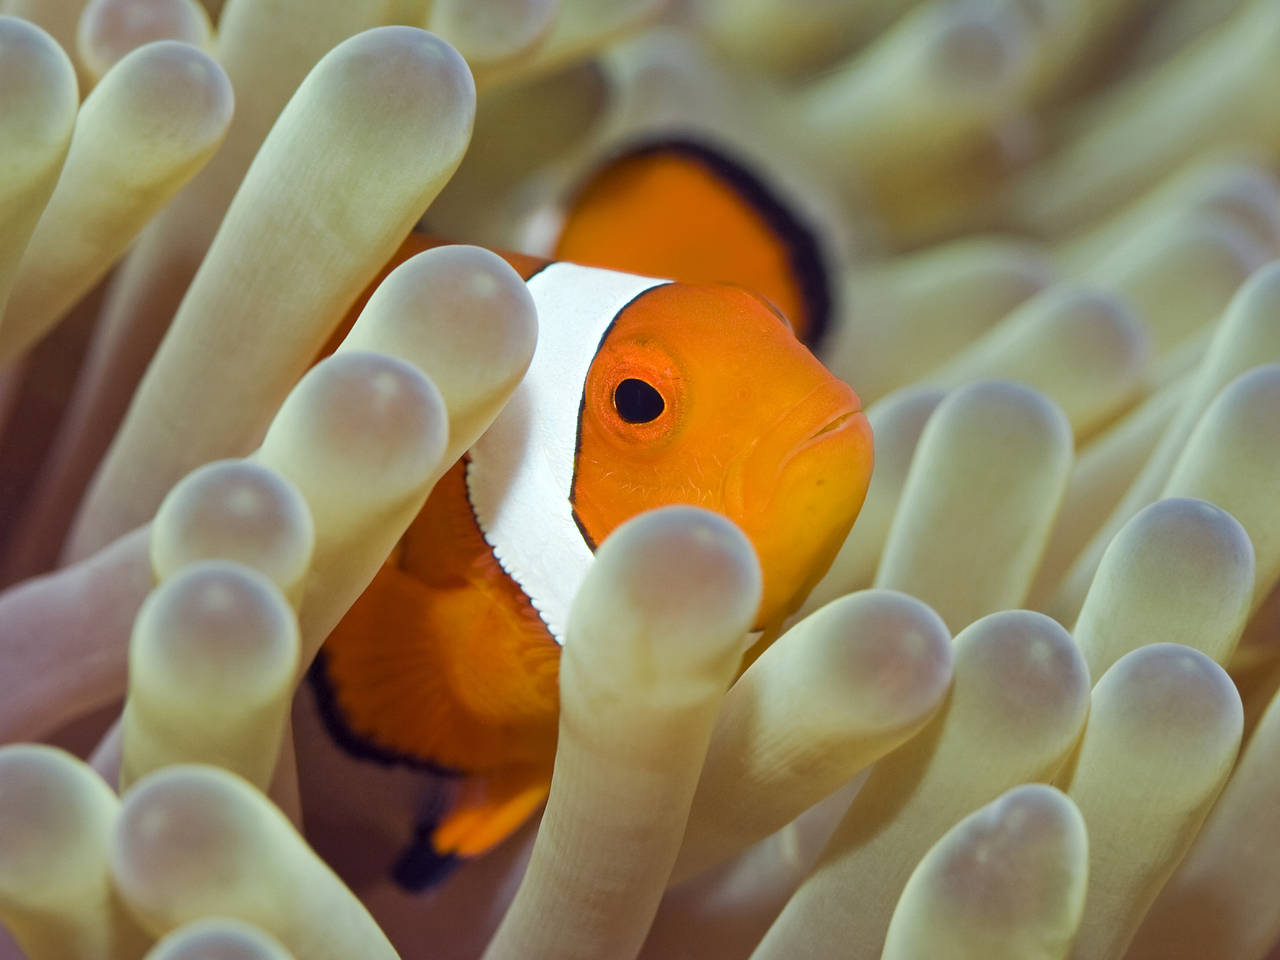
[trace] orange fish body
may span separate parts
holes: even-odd
[[[407,763],[455,778],[447,813],[427,825],[397,868],[397,879],[410,889],[430,885],[455,858],[479,855],[516,830],[545,799],[554,758],[558,717],[558,664],[569,604],[599,542],[639,512],[670,504],[695,504],[735,520],[756,546],[765,578],[757,629],[775,628],[796,608],[835,556],[861,506],[873,463],[870,431],[855,392],[824,369],[774,309],[742,288],[680,283],[510,254],[508,259],[527,281],[539,315],[539,341],[529,373],[492,427],[441,480],[379,574],[329,638],[310,675],[329,730],[352,753],[386,763]],[[412,235],[387,269],[436,242]]]

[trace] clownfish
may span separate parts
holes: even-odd
[[[673,504],[692,504],[718,511],[737,523],[755,547],[763,572],[763,595],[755,626],[770,639],[830,565],[860,510],[872,470],[872,435],[855,391],[822,367],[775,305],[736,285],[668,280],[569,262],[503,254],[527,283],[538,314],[539,338],[528,373],[490,429],[441,479],[381,570],[327,640],[308,674],[330,736],[356,757],[423,769],[448,778],[447,800],[421,826],[393,871],[399,885],[420,890],[439,881],[458,860],[483,854],[514,832],[543,804],[548,792],[558,730],[558,670],[569,606],[598,546],[616,527],[642,511]],[[412,234],[386,270],[439,241]],[[775,288],[770,299],[797,306]],[[358,302],[331,345],[354,320]]]

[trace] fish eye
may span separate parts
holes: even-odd
[[[639,424],[651,422],[661,415],[665,408],[665,402],[658,390],[646,381],[634,378],[626,378],[618,384],[614,392],[614,406],[620,417],[628,423]]]

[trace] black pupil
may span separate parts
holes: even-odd
[[[619,383],[614,392],[614,404],[617,411],[624,421],[635,424],[651,422],[661,415],[666,405],[660,393],[651,385],[643,380],[628,378]]]

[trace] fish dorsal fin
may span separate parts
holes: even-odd
[[[834,260],[810,214],[776,174],[755,169],[741,151],[709,138],[696,139],[673,134],[633,143],[611,155],[581,184],[563,212],[560,234],[552,252],[556,258],[634,272],[660,274],[679,282],[733,284],[746,288],[776,307],[788,319],[800,340],[816,352],[835,309]]]
[[[584,381],[602,340],[617,314],[640,294],[667,281],[559,262],[547,266],[527,281],[539,319],[538,341],[529,369],[504,410],[471,449],[467,475],[468,494],[480,529],[501,566],[524,591],[557,642],[563,644],[570,604],[592,561],[592,552],[573,515],[571,500]]]

